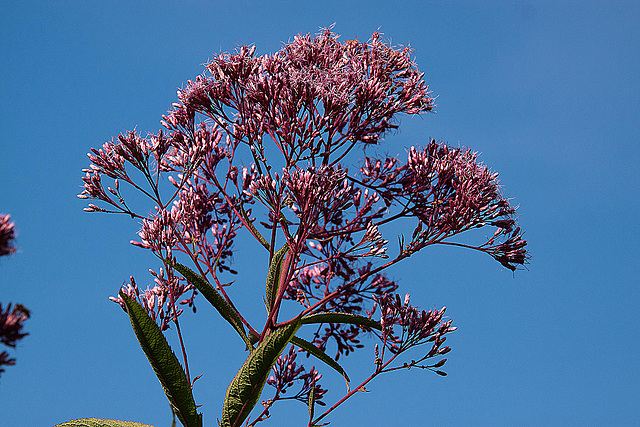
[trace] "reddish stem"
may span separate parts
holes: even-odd
[[[187,379],[191,387],[192,385],[190,378],[189,368],[188,365],[186,352],[178,320],[177,316],[174,321],[174,322],[176,326],[177,333],[180,343],[182,353],[184,362]]]
[[[376,371],[372,374],[364,381],[359,385],[348,393],[331,407],[317,418],[308,424],[308,427],[316,425],[316,424],[349,398],[362,389],[367,384],[382,372],[382,370],[392,362],[400,354],[398,353],[393,356],[389,361],[382,365],[376,368]]]

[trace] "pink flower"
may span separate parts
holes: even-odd
[[[0,214],[0,256],[8,255],[12,253],[16,250],[12,243],[15,237],[15,224],[11,220],[11,216],[7,214]]]
[[[238,254],[234,249],[235,238],[242,228],[258,241],[257,250],[267,250],[270,268],[267,278],[268,319],[257,329],[236,312],[253,339],[262,340],[288,321],[278,318],[283,299],[301,314],[340,313],[335,319],[344,320],[346,314],[373,317],[380,308],[381,332],[369,323],[323,323],[308,340],[324,352],[331,346],[336,360],[364,347],[362,331],[382,339],[375,351],[375,372],[364,384],[380,373],[414,366],[441,374],[446,358],[429,365],[422,362],[449,352],[445,335],[455,330],[443,309],[421,310],[411,305],[408,293],[402,300],[395,292],[399,286],[382,271],[434,244],[456,245],[484,252],[512,271],[528,262],[527,244],[517,224],[516,207],[503,195],[497,174],[481,163],[474,152],[431,140],[423,147],[410,147],[405,161],[394,157],[366,157],[359,167],[349,169],[353,154],[382,142],[389,131],[397,128],[398,115],[430,113],[436,106],[423,76],[411,58],[411,48],[389,46],[376,31],[368,42],[342,41],[328,29],[319,34],[296,36],[276,53],[256,57],[256,47],[242,46],[232,53],[220,54],[207,64],[205,72],[178,91],[178,100],[162,118],[162,130],[146,136],[130,131],[88,153],[91,164],[84,172],[82,198],[98,200],[102,206],[88,204],[87,212],[124,213],[142,222],[138,240],[130,243],[150,251],[163,262],[158,274],[150,269],[154,282],[143,290],[132,279],[121,290],[139,302],[164,331],[175,322],[185,304],[194,309],[195,288],[173,270],[174,262],[189,262],[197,273],[209,281],[232,308],[235,289],[222,275],[235,272],[231,267],[233,255],[255,257],[251,250]],[[269,408],[297,382],[302,388],[293,398],[308,403],[312,390],[317,404],[325,392],[318,384],[322,374],[298,364],[293,346],[288,353],[279,357],[267,382],[275,388],[275,397],[264,402],[265,409],[251,425],[269,417]],[[388,365],[409,348],[426,345],[423,358],[393,367]],[[459,234],[485,226],[493,229],[478,244],[457,241]],[[392,221],[401,226],[414,223],[407,233],[398,235],[398,246],[388,244]],[[147,206],[129,200],[131,191],[146,196]],[[247,282],[240,292],[254,292]],[[119,296],[110,299],[124,306]]]
[[[15,348],[18,341],[28,335],[28,333],[22,332],[23,324],[30,316],[30,311],[19,303],[12,307],[10,302],[4,311],[2,308],[2,303],[0,303],[0,343],[4,344],[10,347]],[[4,372],[3,365],[15,365],[15,358],[9,358],[9,354],[5,351],[0,353],[0,373]]]

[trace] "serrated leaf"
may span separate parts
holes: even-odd
[[[247,335],[239,315],[234,307],[228,303],[212,285],[204,278],[189,268],[179,263],[173,263],[173,267],[179,272],[202,293],[202,294],[220,314],[238,333],[245,343],[247,349],[252,349],[252,344]]]
[[[294,336],[291,341],[295,345],[308,352],[314,356],[334,369],[343,376],[347,384],[350,380],[347,374],[344,370],[335,360],[330,357],[322,350],[316,346],[312,343],[298,337]]]
[[[370,327],[379,330],[383,330],[379,322],[364,316],[346,313],[330,312],[324,312],[322,313],[318,313],[306,316],[301,319],[302,323],[303,324],[332,323],[344,323]]]
[[[271,261],[266,282],[266,289],[267,307],[270,314],[274,301],[278,293],[281,271],[282,262],[289,249],[288,245],[286,242],[279,251],[275,253]]]
[[[56,425],[53,427],[154,427],[151,425],[145,424],[138,422],[133,422],[114,420],[105,419],[87,418],[82,419],[72,420]]]
[[[301,325],[299,318],[291,323],[273,332],[268,336],[253,350],[240,369],[227,389],[223,409],[220,425],[224,427],[239,427],[249,415],[258,401],[271,369],[286,346],[293,337]]]
[[[158,326],[139,303],[129,297],[121,291],[120,296],[125,303],[132,327],[141,346],[159,380],[172,407],[182,424],[186,427],[202,427],[202,415],[197,413],[191,387],[183,369]]]

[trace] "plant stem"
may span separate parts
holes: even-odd
[[[182,351],[185,368],[187,379],[190,385],[191,386],[192,386],[187,359],[186,351],[184,345],[182,336],[179,324],[177,317],[176,317],[174,321],[176,328],[181,347],[181,351]]]
[[[384,371],[382,370],[391,363],[401,353],[397,353],[388,361],[383,365],[377,367],[375,372],[369,376],[366,380],[349,392],[341,399],[337,402],[331,407],[317,418],[309,423],[308,427],[311,427],[315,425],[322,419],[343,403],[352,396],[359,391],[364,391],[364,386],[372,380],[378,375]]]

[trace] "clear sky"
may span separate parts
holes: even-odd
[[[33,311],[25,327],[30,334],[10,353],[18,359],[0,378],[0,426],[49,426],[70,419],[90,416],[140,421],[160,426],[170,426],[170,409],[121,309],[107,300],[132,273],[143,286],[151,280],[145,270],[158,264],[147,252],[128,244],[139,226],[126,217],[83,213],[84,201],[77,199],[87,151],[125,130],[155,131],[182,84],[202,72],[202,64],[217,53],[255,42],[258,54],[273,52],[295,34],[312,32],[336,22],[334,30],[345,39],[366,40],[377,28],[395,44],[410,44],[437,100],[437,114],[402,120],[400,132],[387,138],[388,152],[404,156],[406,146],[424,144],[429,136],[482,152],[480,159],[499,173],[506,192],[517,205],[532,257],[528,270],[513,274],[485,255],[452,248],[430,248],[389,273],[416,304],[426,308],[445,305],[459,330],[449,337],[448,378],[416,370],[382,376],[329,417],[333,426],[450,425],[640,425],[639,217],[640,53],[640,8],[637,2],[494,1],[482,2],[386,1],[123,1],[49,2],[27,1],[4,2],[0,16],[0,212],[10,213],[18,228],[17,254],[0,259],[0,301],[22,303]],[[219,416],[226,387],[244,359],[243,348],[227,325],[202,302],[197,315],[183,315],[192,372],[204,374],[193,391],[210,427]],[[264,284],[264,263],[251,257],[251,247],[240,240],[236,257],[238,304],[251,310]],[[302,425],[307,409],[297,402],[284,402],[263,425]],[[344,364],[352,378],[361,378],[373,362],[371,350],[362,350]],[[338,398],[342,381],[327,370],[322,383],[336,390],[327,400]]]

